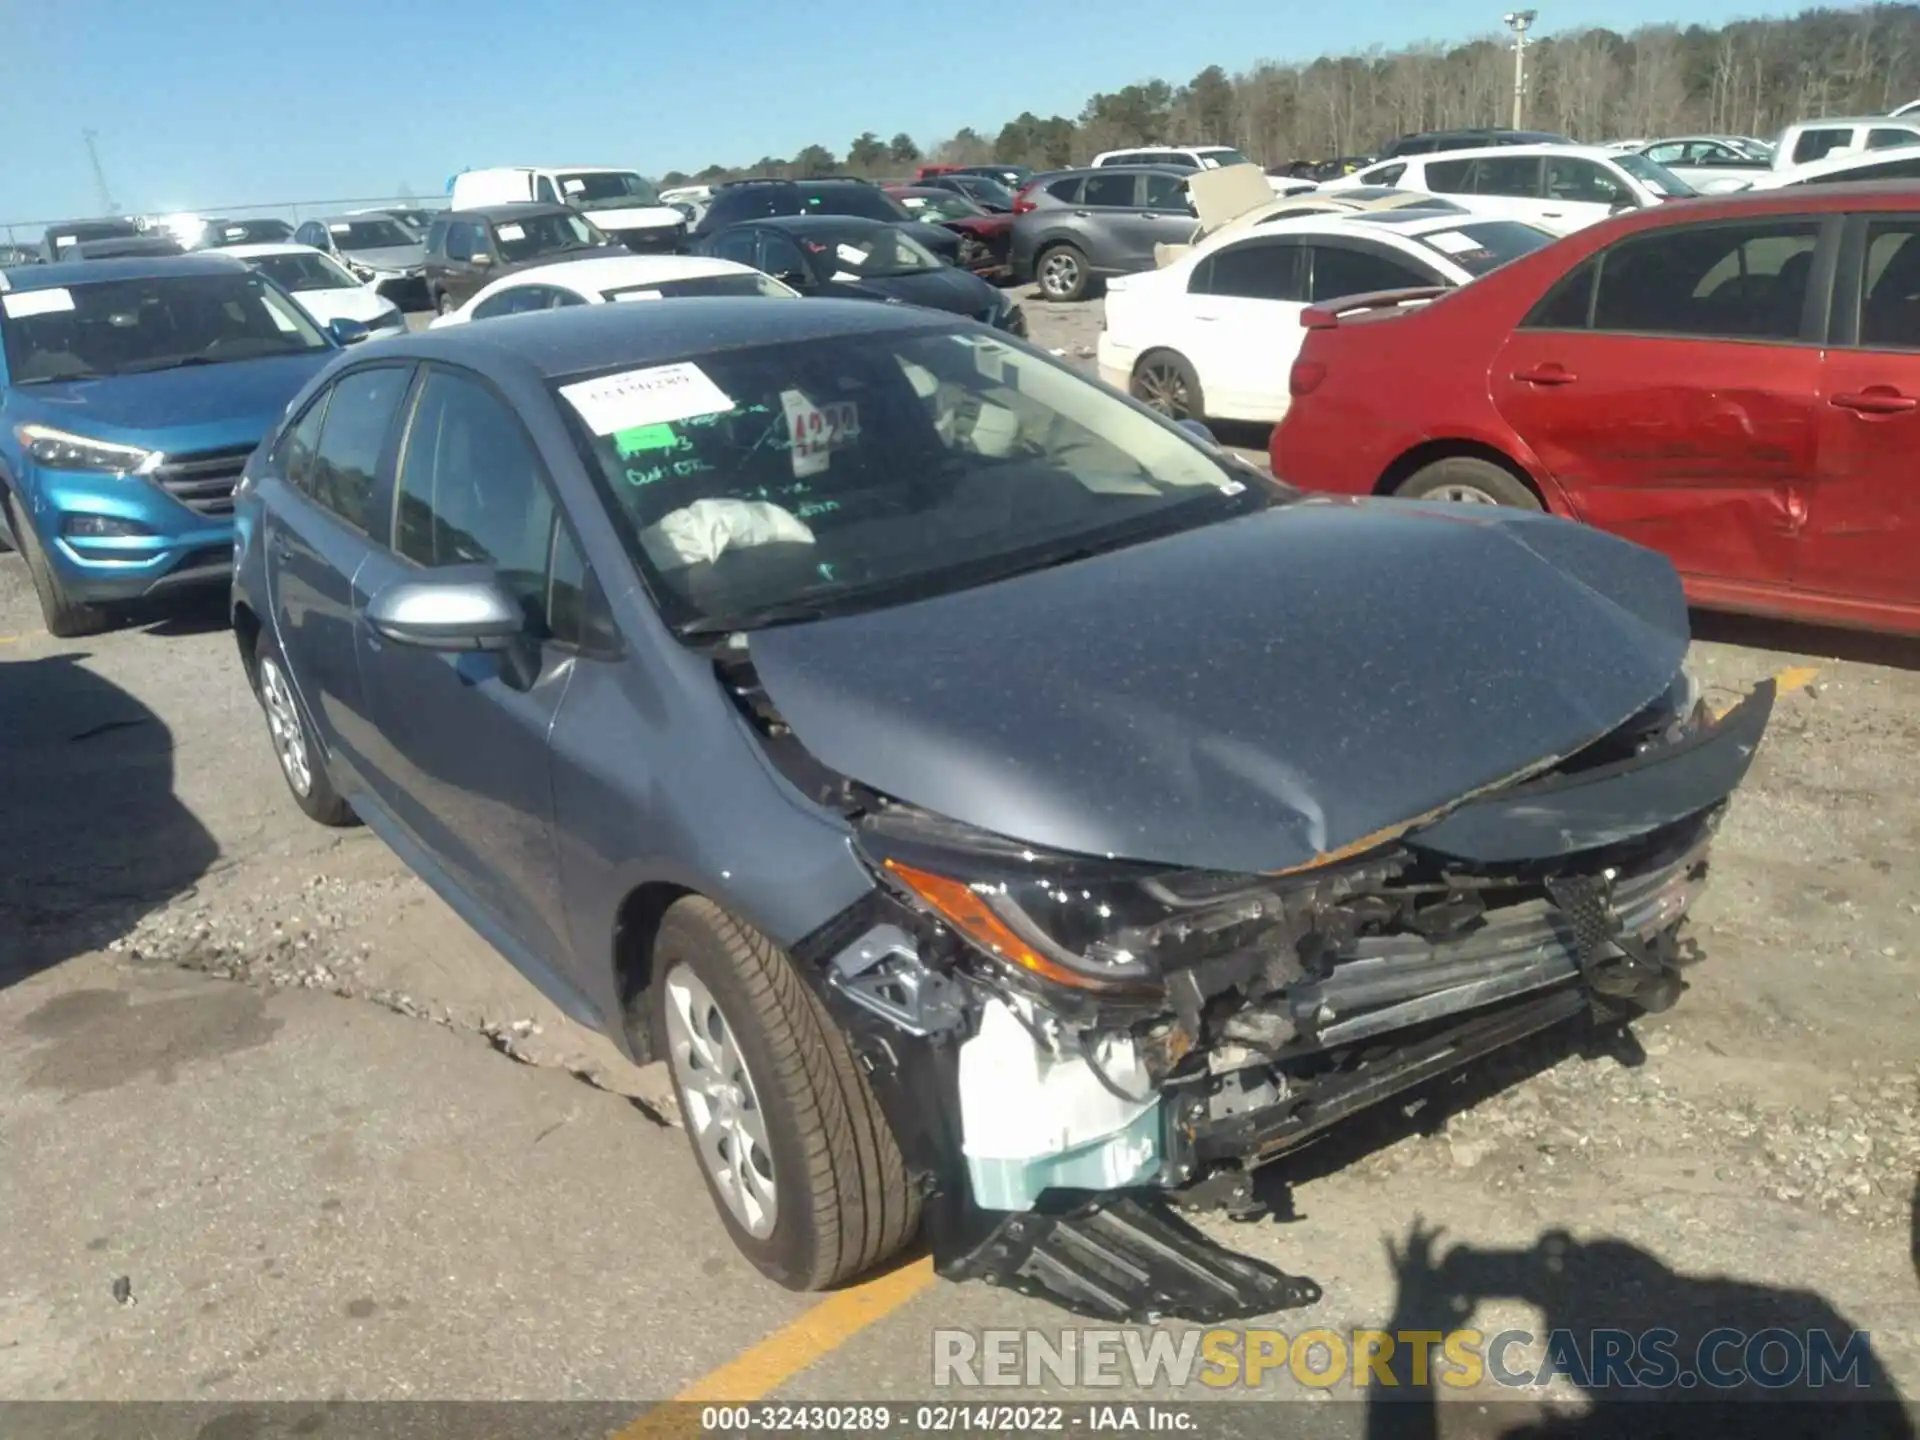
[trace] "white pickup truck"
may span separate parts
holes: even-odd
[[[516,166],[467,170],[453,177],[449,201],[455,210],[522,202],[563,203],[588,216],[594,224],[630,249],[642,253],[670,252],[681,248],[686,236],[686,221],[681,211],[661,203],[654,185],[633,171],[589,166]]]

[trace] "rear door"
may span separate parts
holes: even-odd
[[[1476,212],[1537,224],[1560,233],[1556,221],[1546,218],[1549,212],[1559,209],[1545,201],[1543,187],[1543,157],[1536,155],[1485,155],[1473,161],[1472,202],[1470,208]]]
[[[1222,247],[1200,262],[1191,274],[1185,304],[1168,312],[1177,317],[1167,343],[1187,356],[1195,368],[1209,413],[1229,419],[1279,420],[1289,401],[1288,374],[1303,333],[1298,319],[1307,302],[1307,254],[1304,241],[1296,237],[1256,236]]]
[[[1756,583],[1785,583],[1791,575],[1822,428],[1821,348],[1839,220],[1783,216],[1748,221],[1669,226],[1627,237],[1582,264],[1551,289],[1497,353],[1488,379],[1494,403],[1588,522],[1664,552],[1688,576]]]
[[[1831,344],[1824,364],[1819,475],[1812,487],[1796,585],[1808,591],[1884,603],[1920,606],[1920,362],[1920,219],[1908,214],[1852,216],[1840,263]]]
[[[498,654],[438,652],[384,641],[362,621],[355,630],[373,732],[366,754],[367,778],[388,810],[437,859],[448,875],[524,945],[547,958],[565,954],[565,927],[559,904],[546,740],[571,676],[571,653],[550,645],[547,587],[555,544],[571,546],[537,450],[510,407],[488,384],[467,372],[423,366],[397,460],[391,544],[369,557],[361,589],[368,599],[398,581],[442,566],[488,564],[524,607],[540,655],[531,685],[514,680]]]
[[[1152,268],[1152,242],[1143,215],[1140,172],[1103,169],[1087,175],[1072,211],[1075,232],[1084,246],[1092,269],[1109,273],[1127,273]]]
[[[274,630],[301,698],[328,749],[359,771],[370,741],[370,728],[355,655],[354,616],[364,595],[355,588],[368,555],[385,537],[374,499],[393,424],[413,369],[409,363],[363,366],[342,375],[287,434],[285,462],[262,486],[275,486],[261,512]]]

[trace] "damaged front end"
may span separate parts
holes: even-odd
[[[751,683],[738,686],[772,756],[802,787],[844,811],[878,883],[872,896],[800,945],[797,955],[850,1037],[927,1196],[927,1224],[940,1274],[1004,1284],[1101,1318],[1222,1320],[1312,1303],[1318,1287],[1220,1249],[1139,1198],[1143,1191],[1207,1196],[1232,1209],[1245,1204],[1252,1172],[1352,1113],[1585,1011],[1613,1020],[1673,1004],[1694,954],[1680,927],[1707,876],[1709,842],[1760,741],[1774,702],[1770,683],[1716,720],[1682,685],[1577,754],[1345,853],[1274,875],[1231,875],[1046,852],[878,795],[813,763]]]

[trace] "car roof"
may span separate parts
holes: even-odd
[[[1577,156],[1595,159],[1616,160],[1620,152],[1610,151],[1603,147],[1542,142],[1466,148],[1391,158],[1395,164],[1403,158],[1412,163],[1426,163],[1483,157],[1525,158],[1532,156]]]
[[[515,316],[510,326],[464,325],[422,330],[381,342],[383,356],[409,355],[528,375],[542,381],[618,366],[645,368],[733,350],[854,335],[967,325],[957,317],[913,307],[883,306],[860,300],[814,299],[804,304],[770,306],[763,297],[684,297],[662,305],[598,305],[570,307]]]
[[[760,216],[752,217],[738,223],[768,225],[794,230],[842,228],[852,225],[863,225],[889,229],[893,223],[863,216],[813,214]]]
[[[1867,151],[1851,150],[1794,166],[1779,173],[1781,185],[1768,188],[1804,188],[1807,182],[1803,177],[1820,177],[1845,173],[1891,163],[1912,163],[1920,153],[1920,146],[1899,146]],[[1895,183],[1914,184],[1912,177],[1907,179]]]
[[[541,215],[574,213],[568,206],[554,202],[517,202],[490,206],[480,206],[438,212],[437,217],[451,220],[497,222],[536,217]]]
[[[511,272],[497,283],[502,290],[518,284],[551,284],[594,290],[629,284],[642,284],[716,275],[756,273],[753,268],[737,262],[702,256],[621,254],[533,266]]]
[[[307,245],[289,242],[263,242],[222,247],[220,253],[241,259],[258,258],[281,255],[323,255],[322,251]]]
[[[246,267],[226,251],[161,256],[134,256],[72,262],[65,261],[7,270],[8,286],[13,292],[65,287],[118,280],[134,280],[184,275],[231,274]]]
[[[1171,174],[1186,178],[1193,174],[1191,168],[1144,163],[1137,164],[1073,167],[1034,176],[1029,183],[1081,175],[1107,175],[1119,173],[1150,173]]]
[[[1602,223],[1619,225],[1618,234],[1640,229],[1665,228],[1666,224],[1736,219],[1755,214],[1825,213],[1831,211],[1920,212],[1920,183],[1906,179],[1868,182],[1755,189],[1681,199]]]
[[[1784,128],[1790,130],[1802,130],[1824,126],[1855,125],[1881,125],[1898,129],[1920,129],[1920,117],[1910,116],[1880,115],[1839,116],[1796,122]]]
[[[386,210],[361,210],[318,217],[315,217],[314,222],[324,225],[349,222],[370,217],[388,216]]]

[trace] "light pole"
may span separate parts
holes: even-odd
[[[1507,12],[1503,17],[1504,22],[1515,34],[1515,72],[1512,127],[1516,130],[1523,128],[1525,92],[1525,52],[1528,29],[1537,17],[1537,12],[1533,10]]]

